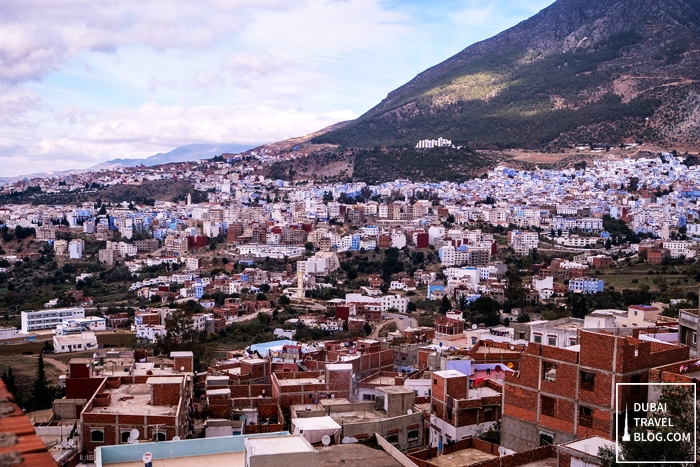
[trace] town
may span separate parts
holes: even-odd
[[[615,406],[615,383],[692,382],[698,373],[698,294],[698,168],[675,153],[661,153],[654,157],[600,159],[568,169],[523,171],[500,166],[462,184],[398,180],[376,186],[355,182],[325,184],[307,180],[265,179],[258,153],[147,168],[123,169],[7,183],[0,193],[8,199],[96,191],[105,186],[145,186],[157,180],[187,180],[194,189],[175,200],[96,201],[60,204],[8,203],[0,207],[3,248],[0,264],[0,298],[5,321],[0,340],[10,356],[3,365],[3,381],[19,405],[15,416],[32,418],[22,436],[40,436],[37,455],[62,465],[138,461],[124,445],[183,440],[212,457],[261,456],[260,462],[290,461],[332,466],[353,450],[377,448],[374,465],[499,465],[501,457],[510,457],[512,465],[585,462],[601,466],[598,448],[614,446],[616,422],[627,413]],[[24,376],[39,368],[43,377],[18,390],[18,361],[32,361]],[[149,446],[153,458],[186,456],[191,447],[171,448]],[[647,389],[629,394],[636,405],[647,402]],[[235,437],[226,447],[215,442],[220,436]],[[54,366],[56,379],[49,382],[44,369]],[[270,447],[286,438],[284,450]]]

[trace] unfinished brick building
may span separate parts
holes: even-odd
[[[504,390],[501,444],[508,449],[520,451],[547,444],[561,444],[572,440],[591,436],[614,437],[615,417],[615,383],[645,383],[649,381],[649,369],[688,359],[689,347],[640,340],[633,337],[581,330],[579,334],[579,345],[565,349],[538,344],[530,343],[520,359],[520,371],[506,376]],[[645,386],[628,387],[620,396],[624,400],[644,402],[648,399]]]
[[[501,386],[494,381],[485,380],[475,388],[470,388],[469,377],[457,370],[444,370],[432,372],[431,407],[430,423],[431,433],[430,437],[432,447],[476,435],[481,431],[485,431],[496,421],[500,419],[501,413]]]

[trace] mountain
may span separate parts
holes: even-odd
[[[700,2],[696,0],[558,0],[531,18],[491,38],[471,46],[441,63],[421,73],[408,83],[389,93],[383,101],[356,120],[339,129],[314,138],[312,142],[358,147],[389,146],[414,146],[418,140],[443,137],[473,148],[518,148],[554,150],[584,143],[645,141],[680,148],[700,148]]]
[[[239,153],[247,150],[256,145],[228,144],[193,144],[180,147],[166,153],[159,153],[153,156],[141,159],[115,159],[90,167],[89,171],[118,167],[135,167],[139,165],[152,166],[178,162],[185,162],[200,159],[208,159],[226,153]]]

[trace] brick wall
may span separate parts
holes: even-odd
[[[152,391],[151,404],[154,406],[177,406],[180,400],[181,388],[181,384],[152,384]]]

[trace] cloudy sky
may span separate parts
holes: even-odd
[[[491,36],[535,14],[553,0],[430,1],[410,0],[115,0],[1,0],[0,9],[0,177],[44,171],[89,167],[109,159],[145,157],[191,143],[237,143],[254,145],[306,134],[338,121],[355,118],[379,102],[390,91],[471,44]]]

